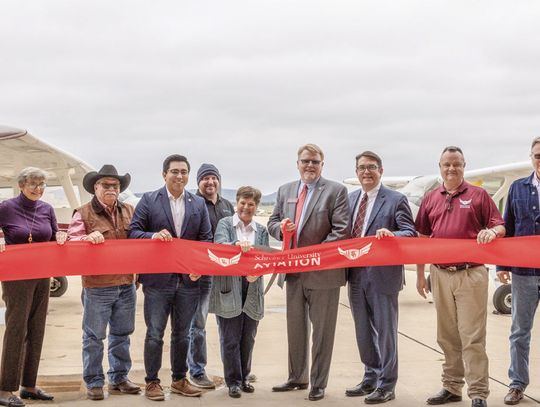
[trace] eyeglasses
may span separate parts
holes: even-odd
[[[306,166],[309,165],[318,166],[320,165],[322,161],[320,160],[316,160],[300,159],[301,164]]]
[[[167,171],[175,176],[176,176],[180,175],[185,176],[189,174],[188,170],[181,170],[175,169],[171,169]]]
[[[531,158],[538,160],[540,160],[540,154],[531,154]]]
[[[360,172],[369,171],[376,171],[379,167],[380,166],[373,164],[369,164],[371,165],[360,165],[355,168]]]
[[[120,188],[120,184],[118,183],[99,183],[103,189],[107,190],[111,189],[115,190],[119,190]]]
[[[32,183],[27,183],[26,186],[30,189],[34,191],[38,189],[44,190],[47,186],[47,184],[45,183],[38,183],[40,184]]]

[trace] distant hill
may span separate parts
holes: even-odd
[[[222,196],[230,201],[234,203],[236,200],[236,189],[222,189]],[[262,204],[275,204],[275,203],[277,192],[267,195],[263,195],[261,201]]]
[[[222,189],[222,196],[233,203],[236,201],[236,189]],[[275,204],[276,196],[277,196],[277,192],[272,193],[267,195],[263,195],[261,202],[263,204]],[[142,197],[143,193],[144,192],[137,192],[134,194],[138,197]],[[191,189],[190,188],[190,192],[195,193],[196,191],[197,190]]]

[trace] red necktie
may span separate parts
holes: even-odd
[[[292,247],[297,247],[297,237],[299,225],[300,222],[303,209],[307,195],[308,189],[307,185],[305,184],[298,197],[298,199],[296,207],[295,218],[294,222],[296,226],[296,230],[294,235],[293,236]]]
[[[364,193],[362,198],[360,204],[355,221],[353,226],[352,233],[352,237],[361,237],[363,229],[365,217],[366,216],[368,199],[367,193]]]

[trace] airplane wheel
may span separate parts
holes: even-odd
[[[61,277],[52,277],[50,280],[50,297],[61,297],[67,291],[68,287],[68,282],[67,277],[63,276]]]
[[[499,313],[504,314],[511,314],[511,284],[505,284],[498,287],[495,291],[493,298],[493,304],[495,308]]]

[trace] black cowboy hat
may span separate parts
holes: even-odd
[[[127,173],[123,176],[118,175],[118,171],[116,169],[113,165],[104,165],[98,172],[94,171],[88,173],[84,176],[83,181],[83,186],[85,190],[91,194],[95,194],[94,186],[96,182],[100,179],[105,177],[109,177],[114,178],[120,181],[120,192],[123,192],[129,186],[131,179],[130,173]]]

